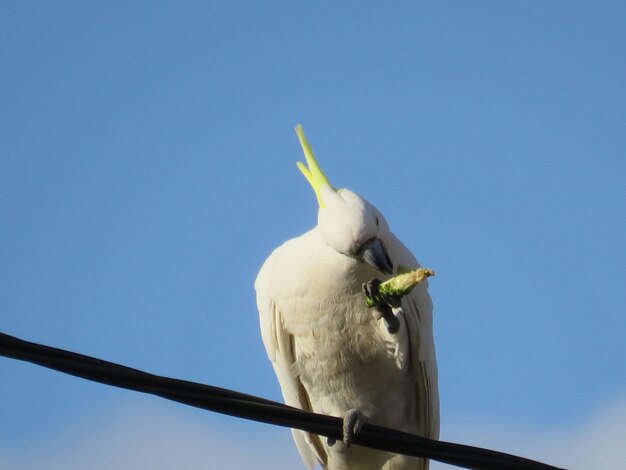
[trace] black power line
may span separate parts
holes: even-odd
[[[342,440],[342,422],[340,418],[311,413],[276,402],[222,388],[155,375],[81,354],[26,341],[0,333],[0,356],[26,361],[92,381],[154,395],[192,406],[237,417],[298,429],[339,440]],[[553,466],[516,456],[482,448],[434,440],[366,423],[354,440],[354,444],[389,452],[427,458],[460,467],[479,470],[519,469],[530,470],[563,470]]]

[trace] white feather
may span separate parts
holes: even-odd
[[[371,310],[367,309],[360,285],[374,277],[383,278],[382,274],[369,266],[330,247],[317,227],[302,236],[289,241],[276,249],[264,263],[255,284],[263,341],[279,381],[285,402],[289,405],[306,410],[341,417],[348,409],[357,408],[364,414],[368,422],[433,438],[438,438],[439,421],[436,360],[432,335],[432,304],[427,291],[427,283],[417,286],[403,301],[401,328],[397,334],[388,333],[383,320],[376,320]],[[316,462],[329,469],[345,468],[362,470],[383,468],[389,470],[427,468],[427,462],[354,446],[348,449],[340,441],[329,449],[324,439],[295,429],[293,435],[300,454],[307,467],[312,468]],[[418,267],[417,261],[388,230],[381,238],[395,267],[402,265],[412,268]]]

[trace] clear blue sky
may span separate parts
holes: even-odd
[[[625,2],[179,2],[56,2],[4,1],[0,11],[0,332],[81,352],[157,373],[218,385],[274,399],[281,397],[259,335],[252,281],[265,258],[278,244],[311,228],[316,222],[316,199],[294,164],[302,156],[292,127],[301,122],[331,183],[360,192],[384,212],[393,230],[424,265],[438,272],[432,283],[442,408],[442,438],[502,447],[496,436],[570,436],[586,433],[607,411],[626,404],[626,29]],[[269,435],[293,463],[298,461],[288,433],[89,383],[23,363],[0,358],[0,460],[27,469],[44,450],[67,459],[59,468],[81,467],[67,455],[79,451],[77,441],[110,429],[133,444],[151,428],[176,429],[199,443],[186,456],[205,447],[202,432],[244,437],[263,451]],[[165,459],[182,454],[157,438],[136,461],[111,444],[119,468],[140,468],[157,447]],[[602,428],[626,425],[626,413],[608,413],[621,418]],[[574,449],[563,449],[552,459],[561,464]],[[201,454],[186,468],[208,468]],[[276,462],[260,460],[255,468],[277,468]]]

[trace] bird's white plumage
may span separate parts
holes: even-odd
[[[357,409],[367,422],[436,439],[439,431],[439,411],[436,362],[432,331],[432,305],[425,281],[403,297],[401,307],[394,310],[400,328],[392,334],[386,322],[367,308],[362,286],[375,277],[382,281],[397,273],[400,267],[414,269],[420,267],[414,257],[391,232],[382,214],[372,205],[355,193],[345,189],[335,190],[321,170],[299,125],[296,129],[308,166],[298,162],[298,167],[314,189],[320,207],[317,226],[303,235],[287,242],[275,250],[264,263],[255,282],[262,338],[280,384],[285,402],[289,405],[318,413],[341,417],[350,410]],[[329,446],[321,437],[294,429],[294,440],[305,463],[310,469],[318,462],[327,470],[427,470],[428,462],[418,459],[377,451],[356,445],[348,447],[341,441]]]
[[[373,277],[387,278],[368,265],[338,252],[326,245],[317,227],[302,236],[287,242],[273,252],[262,267],[255,284],[263,341],[280,383],[285,401],[289,405],[311,411],[338,416],[353,408],[359,409],[369,422],[433,438],[438,436],[439,423],[436,361],[432,333],[432,306],[426,282],[416,287],[403,301],[401,328],[397,334],[389,334],[383,321],[375,319],[372,311],[366,308],[361,285]],[[400,457],[387,462],[389,455],[354,446],[348,450],[339,443],[329,449],[323,439],[294,429],[294,438],[304,462],[310,469],[317,462],[330,468],[383,468],[394,469],[425,468],[424,463]],[[394,266],[420,267],[413,256],[389,231],[383,240]]]

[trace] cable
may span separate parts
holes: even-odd
[[[287,427],[300,429],[311,433],[342,440],[342,422],[340,418],[311,413],[276,402],[218,387],[150,374],[142,371],[81,354],[26,341],[0,333],[0,356],[26,361],[78,377],[105,384],[154,395],[188,405],[241,418]],[[354,440],[354,444],[394,453],[426,458],[469,469],[484,470],[563,470],[556,467],[509,454],[471,446],[434,440],[366,423]]]

